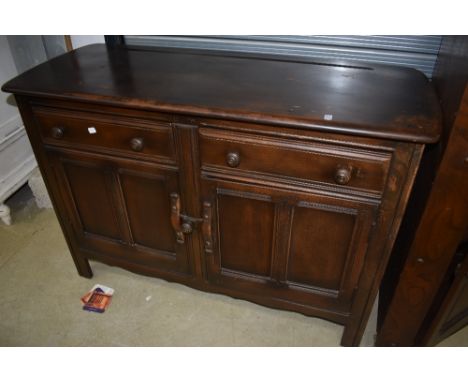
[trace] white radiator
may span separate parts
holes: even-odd
[[[28,181],[29,177],[37,166],[29,141],[19,115],[17,115],[7,121],[0,124],[0,218],[7,224],[11,224],[11,220],[8,206],[4,203],[6,199]]]

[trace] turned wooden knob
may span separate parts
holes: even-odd
[[[348,183],[351,179],[351,169],[349,168],[340,168],[336,170],[335,174],[334,179],[337,184],[344,185]]]
[[[144,146],[144,142],[143,138],[138,137],[136,138],[131,139],[130,144],[131,149],[134,151],[139,152],[143,150]]]
[[[62,127],[53,127],[51,130],[51,134],[53,138],[59,139],[63,137],[64,135],[64,128]]]
[[[240,163],[240,157],[239,153],[235,152],[229,152],[226,157],[226,162],[228,165],[229,166],[235,168],[233,167],[238,167],[238,166]]]
[[[181,231],[185,234],[191,234],[193,230],[193,227],[191,223],[189,222],[184,222],[181,227]]]

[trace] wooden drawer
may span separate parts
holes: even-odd
[[[200,141],[201,161],[203,170],[224,172],[226,174],[232,170],[252,176],[261,175],[273,176],[278,179],[285,178],[285,181],[291,182],[292,178],[296,178],[298,182],[329,186],[364,190],[366,192],[381,194],[384,190],[391,159],[391,152],[348,147],[344,146],[262,136],[237,132],[222,131],[209,128],[200,128]]]
[[[169,123],[157,122],[123,117],[119,117],[80,112],[74,112],[62,110],[36,108],[34,113],[43,142],[47,144],[79,148],[103,152],[117,152],[121,154],[136,155],[147,159],[158,158],[175,162],[175,152],[173,144],[172,131]]]

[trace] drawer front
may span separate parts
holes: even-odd
[[[62,111],[45,111],[37,108],[34,113],[44,143],[54,145],[70,147],[79,147],[85,149],[92,149],[107,152],[117,151],[119,153],[141,156],[150,159],[156,157],[172,161],[176,161],[170,124],[166,124],[143,120],[102,116],[89,113]]]
[[[205,170],[225,172],[230,170],[249,175],[261,174],[281,179],[282,177],[289,182],[295,178],[298,182],[320,184],[341,188],[361,189],[366,192],[380,194],[384,189],[391,158],[391,153],[360,149],[289,139],[284,139],[241,133],[224,131],[207,128],[200,128],[200,147],[202,167]]]

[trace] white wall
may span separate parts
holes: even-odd
[[[9,208],[3,203],[8,197],[26,182],[37,165],[21,119],[18,111],[14,103],[13,98],[9,93],[0,92],[0,217],[6,224],[10,224]],[[13,78],[18,74],[17,67],[7,36],[0,36],[0,81],[1,85]]]
[[[80,47],[83,46],[96,43],[103,43],[105,42],[104,37],[104,35],[71,35],[71,39],[73,48],[75,49]]]
[[[0,91],[0,142],[7,135],[8,135],[16,128],[15,124],[20,123],[19,114],[16,107],[7,101],[7,97],[12,101],[12,97],[10,94]],[[0,86],[17,75],[18,74],[9,46],[6,36],[1,35],[0,38]]]

